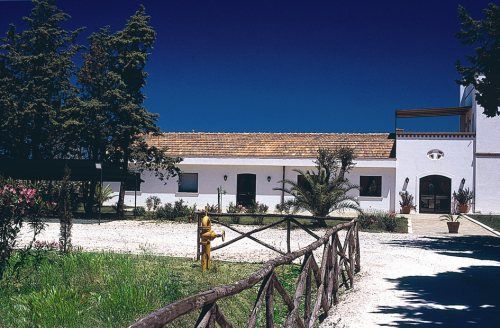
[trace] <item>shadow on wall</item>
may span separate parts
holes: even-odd
[[[500,262],[497,267],[493,264],[465,267],[460,268],[458,272],[449,271],[430,276],[409,276],[387,280],[396,285],[394,289],[404,292],[407,302],[411,305],[397,306],[379,306],[377,312],[381,313],[401,315],[400,319],[385,326],[396,327],[500,327],[500,285],[498,281],[500,274]],[[485,236],[462,236],[458,237],[436,237],[413,240],[392,241],[388,244],[404,247],[412,247],[435,251],[439,254],[457,257],[463,257],[489,261],[500,261],[500,242],[500,238]]]

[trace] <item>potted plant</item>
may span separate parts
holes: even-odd
[[[401,199],[400,203],[399,201],[401,208],[401,213],[404,214],[409,214],[412,208],[415,208],[413,201],[414,197],[406,191],[400,193]]]
[[[448,229],[449,233],[458,233],[459,228],[460,224],[459,219],[460,219],[464,216],[463,215],[459,213],[458,215],[454,216],[453,214],[449,214],[443,215],[441,217],[443,221],[447,221]]]
[[[454,199],[457,204],[457,208],[459,213],[468,213],[470,209],[470,203],[474,196],[473,192],[468,188],[464,188],[466,189],[459,189],[458,192],[454,192],[453,195]]]

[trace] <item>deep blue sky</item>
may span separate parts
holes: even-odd
[[[394,131],[394,109],[458,105],[459,92],[454,62],[468,51],[454,38],[459,26],[456,10],[460,2],[476,17],[482,16],[481,10],[489,1],[476,0],[362,1],[302,1],[280,0],[225,1],[91,0],[67,0],[58,2],[60,7],[71,15],[70,27],[87,26],[84,37],[102,26],[109,25],[114,30],[120,28],[142,2],[151,16],[158,38],[147,68],[150,74],[145,92],[148,98],[146,104],[149,110],[160,114],[159,124],[164,131],[316,132],[377,132]],[[5,32],[10,22],[19,24],[22,16],[28,14],[31,4],[25,1],[0,1],[0,31]],[[456,129],[457,118],[441,118],[422,121],[401,120],[398,125],[407,129],[444,131]]]

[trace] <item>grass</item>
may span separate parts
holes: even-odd
[[[96,253],[76,252],[63,256],[53,251],[38,251],[39,261],[30,260],[19,272],[19,277],[10,270],[0,283],[0,327],[81,327],[85,326],[100,327],[122,327],[127,326],[138,318],[169,303],[217,285],[232,283],[251,274],[259,268],[261,264],[214,262],[210,272],[202,273],[198,262],[186,259],[145,255],[135,255],[108,253]],[[234,326],[245,326],[259,288],[258,284],[251,289],[218,302],[222,311]],[[277,273],[284,286],[292,292],[300,268],[294,264],[278,268]],[[199,313],[195,313],[182,317],[172,324],[176,327],[192,327]],[[286,314],[284,306],[278,302],[275,310],[280,324]]]
[[[497,231],[500,231],[500,215],[494,215],[491,214],[487,215],[467,215],[474,219],[484,224]]]

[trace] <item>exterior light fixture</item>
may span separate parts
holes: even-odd
[[[102,194],[103,181],[102,164],[103,163],[95,163],[95,168],[100,171],[100,193]],[[99,226],[101,221],[102,206],[101,201],[99,201],[99,206],[98,221]]]
[[[410,178],[406,177],[405,182],[405,184],[408,184],[409,183],[409,179]]]
[[[228,179],[227,175],[223,175],[225,176],[223,177],[224,181],[227,181],[227,177]]]
[[[271,176],[268,176],[267,179],[268,182],[272,181],[271,180]]]

